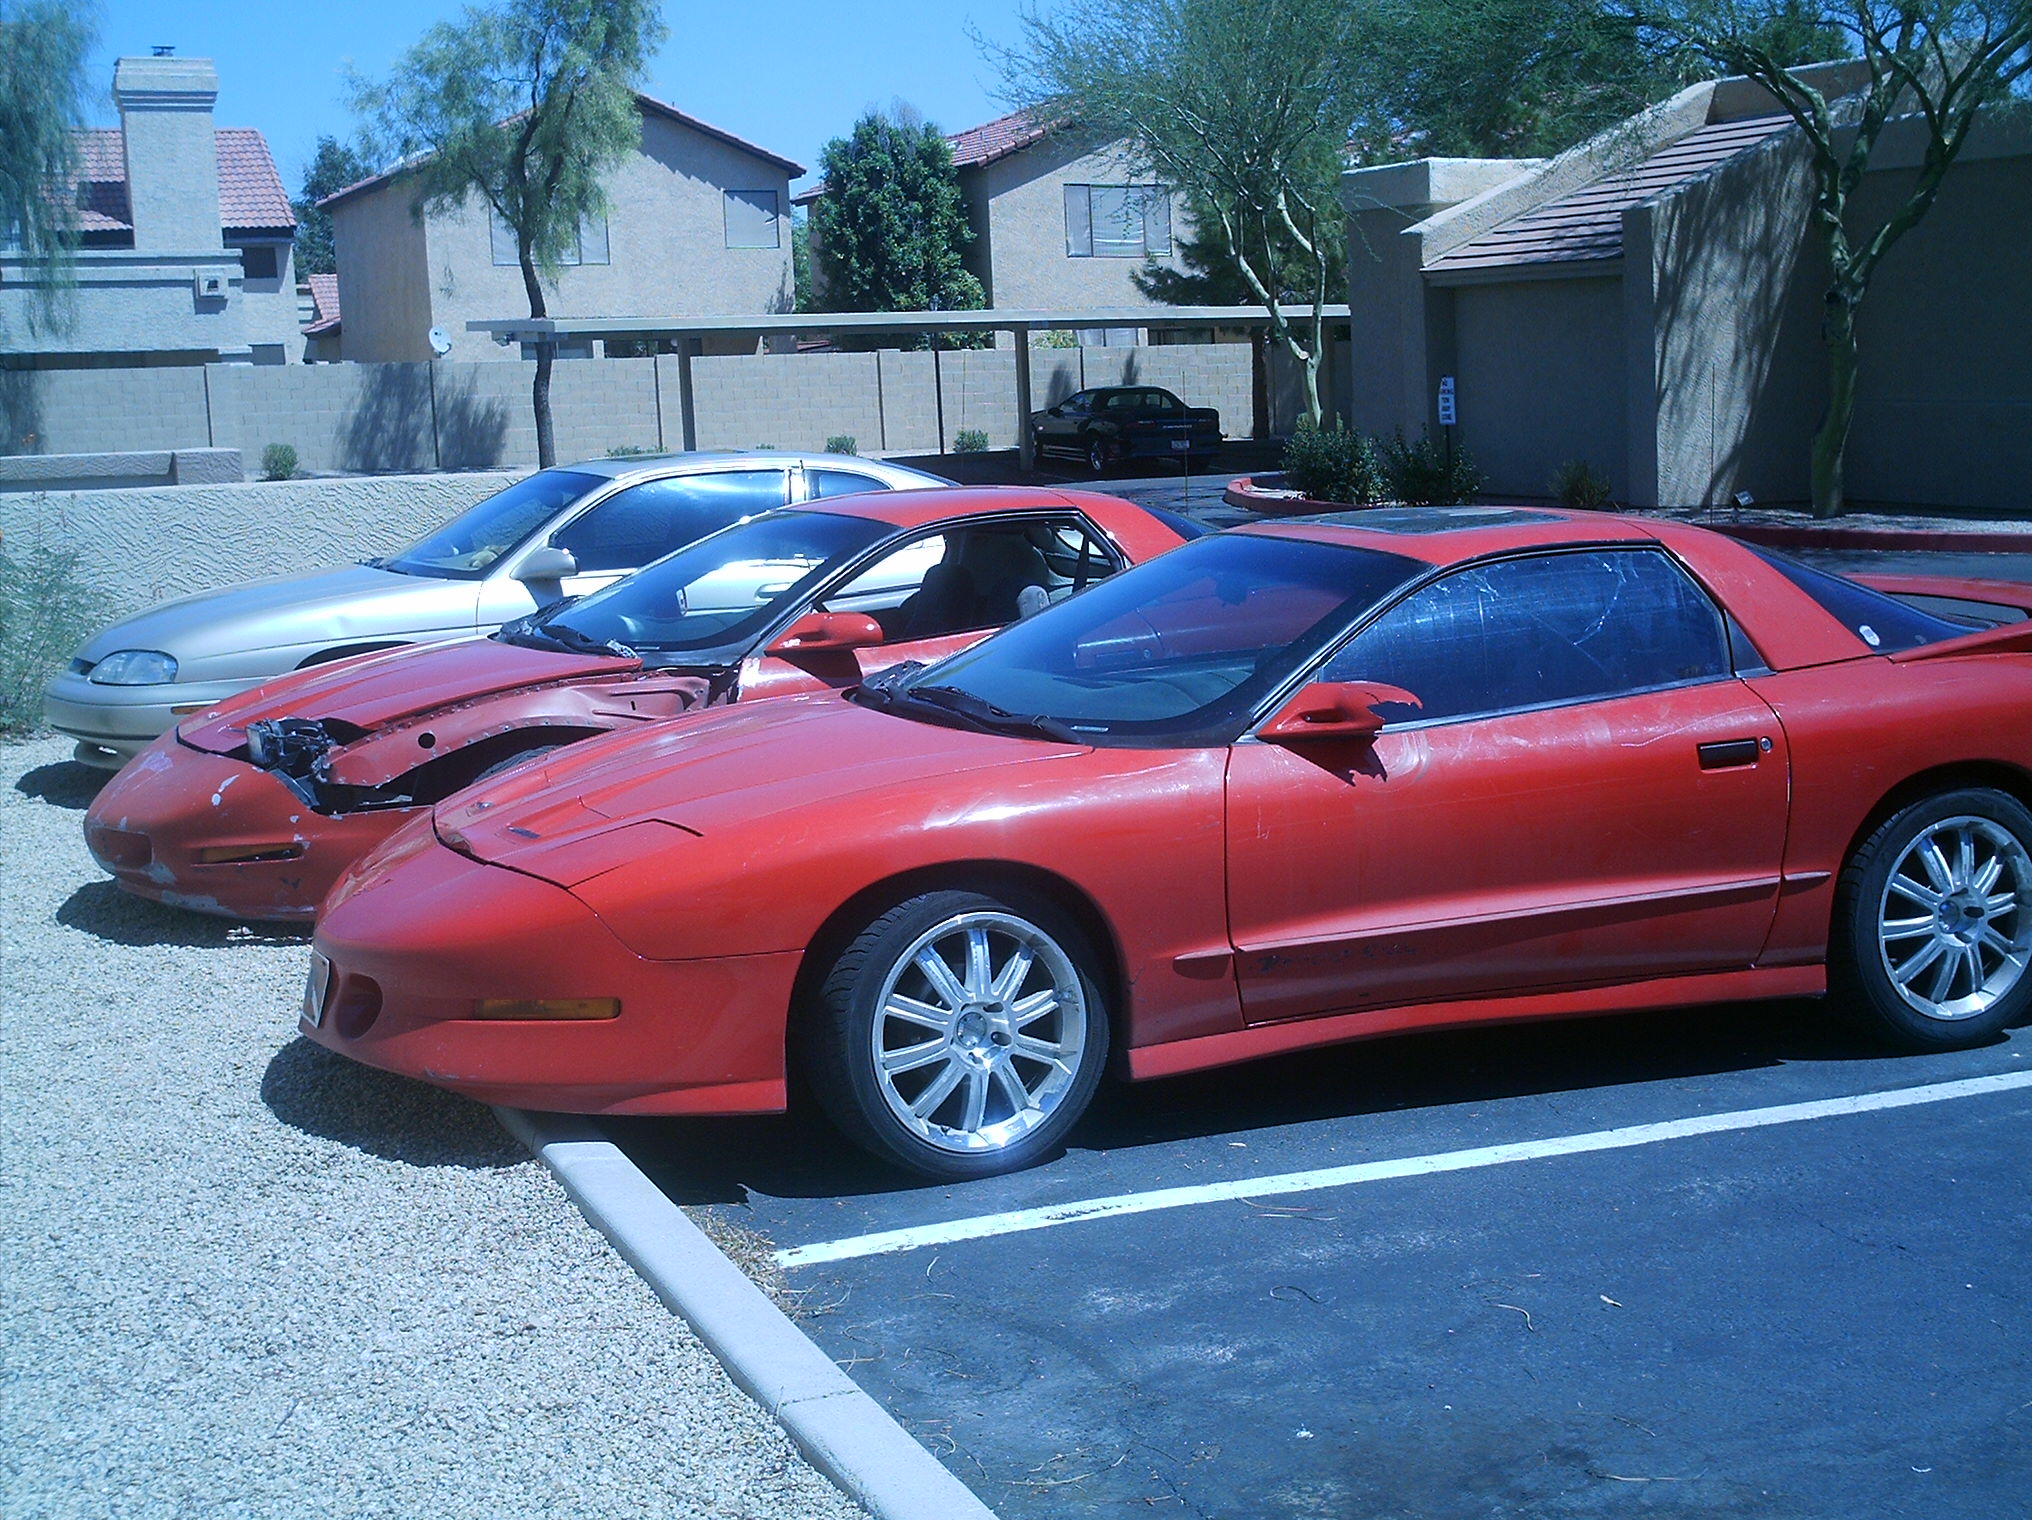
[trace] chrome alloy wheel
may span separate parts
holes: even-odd
[[[1007,1147],[1048,1119],[1076,1081],[1086,1037],[1087,1014],[1079,976],[1069,956],[1049,935],[1022,918],[1003,912],[971,911],[950,918],[921,933],[892,965],[880,989],[870,1033],[877,1084],[890,1111],[911,1133],[940,1150],[959,1153],[996,1151]]]
[[[1960,814],[1929,825],[1907,846],[1889,875],[1877,911],[1879,956],[1892,986],[1907,1005],[1927,1018],[1954,1022],[1982,1016],[2019,983],[2032,954],[2032,859],[2012,832],[1987,818]]]

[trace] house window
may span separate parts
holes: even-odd
[[[777,191],[772,190],[728,191],[724,193],[725,245],[730,248],[775,249],[781,247]]]
[[[574,243],[564,251],[559,260],[562,266],[610,264],[608,224],[604,213],[593,213],[581,220]],[[519,264],[515,233],[499,215],[490,209],[489,217],[492,263],[496,266],[513,267]]]
[[[244,277],[250,280],[271,280],[280,278],[279,249],[273,245],[254,245],[241,247]]]
[[[1162,186],[1068,185],[1064,187],[1067,255],[1074,258],[1091,257],[1143,258],[1168,256],[1172,251],[1170,192]]]

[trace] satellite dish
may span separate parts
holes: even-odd
[[[436,355],[442,357],[450,351],[452,344],[451,336],[441,327],[433,326],[427,334],[428,342]]]

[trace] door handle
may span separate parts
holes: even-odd
[[[1755,765],[1761,752],[1770,750],[1769,738],[1743,738],[1733,740],[1702,743],[1697,748],[1700,767],[1705,771]]]

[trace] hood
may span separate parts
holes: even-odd
[[[95,662],[120,649],[159,650],[173,655],[183,667],[210,657],[302,644],[347,642],[475,628],[481,581],[417,577],[357,564],[351,567],[270,578],[161,603],[109,627],[82,646],[78,656]]]
[[[705,837],[745,827],[781,842],[806,828],[817,804],[904,795],[965,772],[1085,753],[1085,747],[941,726],[863,708],[831,692],[734,706],[589,741],[538,764],[458,794],[435,812],[440,837],[467,854],[569,887],[617,865],[614,837],[636,825]]]
[[[238,747],[250,722],[283,718],[334,720],[368,731],[507,692],[638,670],[638,660],[528,648],[480,636],[443,643],[393,650],[281,676],[181,725],[178,738],[192,747],[222,753]]]

